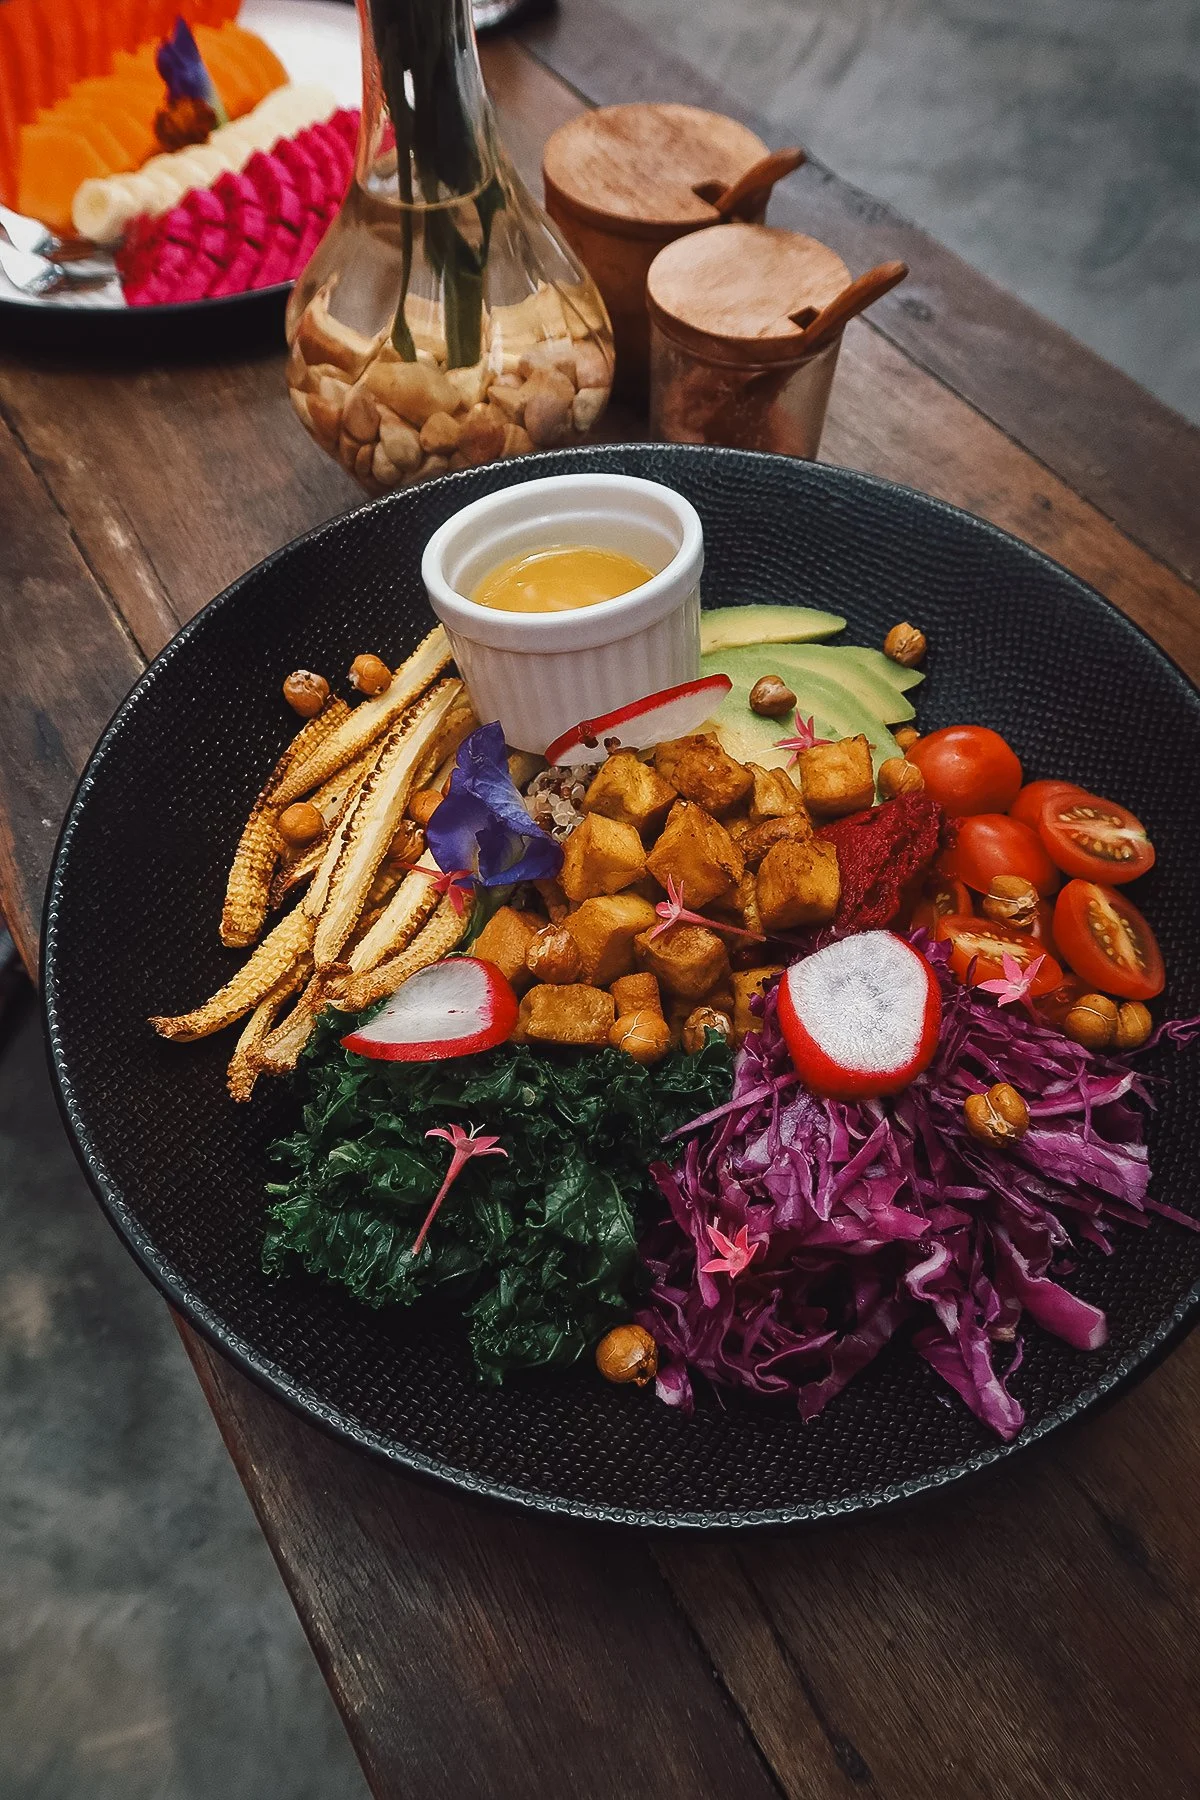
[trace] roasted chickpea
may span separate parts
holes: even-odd
[[[902,757],[887,758],[881,765],[878,774],[879,790],[884,799],[891,799],[903,794],[913,794],[921,792],[925,785],[923,774],[919,768]]]
[[[406,811],[408,818],[423,829],[427,826],[433,813],[441,803],[444,797],[441,791],[435,788],[422,788],[413,792],[408,801]]]
[[[1141,1047],[1147,1040],[1151,1032],[1153,1023],[1149,1009],[1141,1002],[1132,1001],[1123,1003],[1119,1008],[1113,1046],[1120,1051],[1130,1051]]]
[[[671,1032],[663,1016],[648,1009],[642,1009],[617,1019],[609,1031],[609,1042],[612,1048],[622,1051],[641,1064],[648,1065],[658,1062],[667,1054],[671,1044]]]
[[[969,1133],[981,1142],[1000,1145],[1020,1139],[1028,1131],[1030,1120],[1027,1105],[1016,1089],[1007,1083],[997,1083],[984,1093],[969,1095],[964,1103],[964,1118]]]
[[[287,846],[298,849],[306,847],[322,836],[325,830],[325,822],[319,810],[312,803],[303,801],[288,806],[279,817],[278,826],[280,837]]]
[[[902,752],[907,752],[920,738],[920,733],[912,726],[903,726],[896,729],[893,734],[896,743]]]
[[[632,1384],[643,1387],[653,1380],[657,1372],[658,1348],[653,1336],[639,1324],[624,1324],[612,1328],[598,1343],[595,1354],[597,1368],[605,1379],[616,1384]]]
[[[1062,1028],[1066,1035],[1086,1048],[1095,1051],[1104,1050],[1112,1044],[1117,1030],[1119,1014],[1117,1004],[1107,996],[1096,993],[1087,993],[1079,997],[1066,1014]]]
[[[582,957],[577,944],[564,926],[551,924],[539,931],[530,944],[526,953],[526,969],[537,981],[558,985],[570,984],[580,980],[583,973]]]
[[[363,654],[356,657],[352,663],[348,675],[349,683],[360,692],[368,696],[378,695],[388,688],[392,680],[392,672],[380,658],[372,654]]]
[[[685,1019],[681,1034],[682,1047],[688,1054],[695,1054],[704,1048],[708,1031],[717,1033],[723,1041],[729,1042],[733,1033],[732,1019],[728,1014],[711,1006],[697,1006]]]
[[[778,675],[770,674],[759,678],[750,691],[749,702],[751,710],[760,716],[775,718],[787,714],[796,704],[797,696]]]
[[[282,689],[284,699],[297,714],[306,719],[315,717],[322,711],[330,696],[330,687],[324,677],[307,670],[296,670],[285,678]]]
[[[924,633],[906,621],[893,626],[885,638],[883,646],[884,655],[904,667],[915,667],[923,660],[927,649],[927,641]]]
[[[1018,930],[1029,930],[1036,921],[1039,899],[1036,889],[1027,879],[1018,876],[998,875],[991,880],[988,892],[981,902],[984,915],[995,922],[1006,923]]]

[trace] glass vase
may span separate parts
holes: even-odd
[[[287,319],[289,391],[294,409],[313,437],[373,495],[460,468],[579,441],[595,424],[608,401],[613,371],[612,331],[599,292],[512,169],[499,143],[480,71],[469,0],[358,0],[364,78],[357,169],[342,208],[292,293]]]

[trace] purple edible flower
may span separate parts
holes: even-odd
[[[227,123],[227,114],[188,25],[182,17],[177,17],[170,35],[159,44],[155,53],[155,66],[167,87],[169,104],[190,100],[200,101],[212,108],[218,124]]]
[[[499,886],[556,876],[564,858],[561,847],[533,821],[509,774],[502,727],[496,722],[479,727],[460,747],[447,796],[435,810],[426,826],[426,842],[440,869],[470,872],[481,886]]]

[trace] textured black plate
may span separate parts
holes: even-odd
[[[229,1103],[222,1083],[230,1036],[188,1048],[161,1043],[144,1023],[148,1013],[181,1011],[217,987],[233,961],[215,939],[225,867],[254,792],[290,732],[277,684],[296,665],[339,672],[366,647],[397,660],[429,626],[418,561],[429,532],[466,501],[513,482],[577,469],[616,469],[669,482],[696,503],[705,524],[707,604],[788,599],[846,614],[849,641],[875,645],[898,618],[918,620],[932,642],[919,707],[923,727],[984,720],[1019,746],[1029,774],[1072,777],[1121,798],[1148,824],[1161,858],[1137,894],[1162,939],[1175,1013],[1200,1012],[1200,948],[1193,930],[1200,869],[1193,786],[1200,763],[1200,697],[1161,653],[1105,601],[1035,552],[977,520],[908,490],[811,463],[680,446],[564,451],[446,479],[336,519],[252,570],[185,628],[142,678],[106,733],[83,778],[61,838],[45,919],[45,989],[52,1057],[66,1116],[87,1172],[112,1222],[153,1279],[190,1320],[275,1391],[317,1420],[405,1466],[538,1508],[636,1523],[718,1525],[796,1521],[878,1505],[1009,1456],[916,1356],[894,1347],[811,1425],[767,1407],[704,1405],[687,1421],[644,1394],[608,1389],[586,1368],[485,1390],[473,1382],[459,1324],[437,1313],[374,1312],[305,1277],[270,1283],[259,1272],[266,1145],[293,1117],[287,1086],[265,1082],[250,1109]],[[1110,1344],[1085,1356],[1032,1329],[1015,1387],[1029,1415],[1018,1449],[1112,1391],[1185,1324],[1200,1294],[1200,1237],[1162,1222],[1123,1233],[1111,1260],[1082,1249],[1073,1285],[1109,1311]],[[1194,1064],[1181,1057],[1151,1133],[1158,1196],[1193,1209],[1200,1095]]]
[[[283,346],[284,317],[292,283],[231,295],[172,305],[133,307],[122,304],[72,305],[50,296],[39,299],[15,298],[0,292],[0,338],[10,347],[91,357],[117,354],[142,360],[155,356],[189,356]]]

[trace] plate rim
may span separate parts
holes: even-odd
[[[403,1446],[353,1421],[230,1328],[192,1293],[133,1218],[119,1188],[109,1178],[79,1114],[62,1047],[53,957],[66,859],[99,767],[105,762],[144,689],[178,656],[210,615],[236,603],[241,588],[261,571],[361,514],[381,514],[403,500],[403,490],[338,512],[260,559],[194,614],[146,666],[101,732],[77,782],[57,837],[42,909],[39,961],[39,994],[46,1052],[56,1103],[76,1158],[109,1224],[159,1292],[217,1351],[294,1412],[352,1446],[380,1457],[393,1467],[458,1490],[539,1513],[611,1525],[687,1531],[795,1527],[866,1513],[950,1486],[1031,1447],[1121,1396],[1150,1373],[1200,1318],[1200,1279],[1178,1299],[1169,1314],[1109,1371],[1007,1443],[998,1440],[949,1466],[832,1501],[813,1501],[753,1510],[631,1508],[552,1495],[474,1474]],[[933,512],[965,523],[985,539],[1013,545],[1133,630],[1200,705],[1200,688],[1135,619],[1045,552],[975,514],[911,486],[836,464],[811,464],[852,489],[905,494]],[[657,445],[645,441],[588,446],[566,453],[589,464],[625,454],[667,449],[703,464],[714,458],[776,468],[782,459],[770,453],[691,445]],[[556,470],[564,452],[552,451],[521,457],[518,480],[537,479],[549,461]],[[438,478],[429,488],[471,484],[478,471],[464,470]]]

